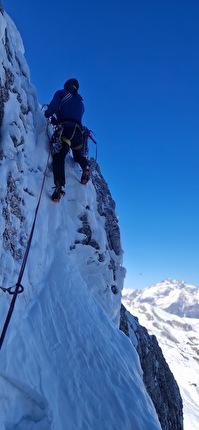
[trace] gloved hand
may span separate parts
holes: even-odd
[[[53,115],[50,119],[51,124],[55,126],[59,123],[58,122],[57,117],[56,119]]]

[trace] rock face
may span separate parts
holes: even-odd
[[[120,328],[132,341],[136,347],[140,358],[141,365],[143,372],[143,379],[149,394],[153,402],[160,422],[163,430],[183,430],[183,414],[182,401],[179,389],[174,377],[167,364],[155,336],[150,336],[145,328],[140,325],[137,318],[133,317],[122,304],[121,311],[121,317]]]
[[[97,196],[98,207],[98,211],[101,216],[105,216],[106,221],[105,224],[105,228],[107,233],[107,237],[110,249],[114,251],[117,256],[122,255],[123,253],[121,246],[120,231],[115,211],[115,203],[111,195],[108,185],[102,175],[99,166],[95,160],[91,158],[91,163],[92,181],[96,190]]]
[[[121,242],[120,231],[118,223],[118,219],[115,210],[115,203],[111,195],[108,185],[105,180],[101,173],[100,168],[96,161],[92,157],[91,162],[91,169],[92,181],[95,188],[97,197],[98,211],[100,215],[105,217],[105,229],[107,237],[107,241],[109,249],[114,252],[114,259],[110,258],[109,268],[113,271],[113,278],[115,282],[117,278],[124,279],[126,271],[124,267],[121,266],[121,264],[123,253]],[[111,286],[112,293],[117,294],[118,290],[116,282]]]
[[[23,43],[20,35],[11,19],[5,13],[0,4],[0,53],[1,57],[0,74],[0,166],[1,172],[0,193],[2,216],[0,227],[0,233],[2,240],[2,249],[0,273],[0,285],[4,284],[6,280],[6,274],[12,273],[12,278],[18,268],[28,239],[27,233],[30,227],[30,220],[25,219],[26,208],[29,207],[31,213],[36,201],[38,187],[35,183],[41,181],[44,164],[46,157],[46,147],[48,139],[46,135],[46,126],[38,104],[36,92],[29,80],[29,70],[23,55],[24,51]],[[41,150],[38,155],[37,145],[40,145]],[[27,179],[31,172],[32,174],[31,180]]]

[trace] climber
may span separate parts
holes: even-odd
[[[59,90],[55,93],[53,98],[44,114],[46,118],[51,118],[51,123],[54,125],[60,124],[63,128],[61,136],[61,142],[59,152],[53,153],[53,170],[55,189],[51,199],[58,202],[62,194],[63,196],[65,191],[61,188],[65,186],[65,169],[64,167],[65,157],[71,148],[74,159],[80,165],[82,169],[81,184],[86,184],[89,179],[89,163],[84,152],[84,138],[83,133],[82,118],[84,111],[84,106],[82,96],[78,93],[79,85],[77,79],[71,78],[66,81],[62,90]]]

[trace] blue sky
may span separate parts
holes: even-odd
[[[79,1],[23,0],[2,0],[3,6],[14,21],[22,36],[25,48],[25,55],[30,68],[32,82],[36,87],[40,103],[48,103],[57,89],[61,88],[66,79],[76,77],[80,83],[80,92],[83,97],[86,110],[83,123],[95,132],[98,145],[98,161],[115,201],[120,224],[124,254],[124,264],[127,269],[126,287],[140,288],[146,287],[169,277],[186,281],[199,286],[199,115],[199,0],[102,0],[96,3],[90,0]],[[95,148],[91,142],[90,155],[95,155]]]

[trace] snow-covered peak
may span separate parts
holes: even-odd
[[[132,290],[124,289],[122,302],[129,312],[137,317],[142,325],[147,328],[151,335],[155,335],[161,347],[166,360],[170,367],[179,386],[183,400],[184,418],[184,430],[197,430],[199,419],[199,364],[198,360],[199,350],[199,290],[194,286],[175,280],[168,279],[154,286],[141,290]]]
[[[141,290],[137,290],[125,289],[124,292],[126,300],[142,303],[149,303],[160,307],[168,312],[176,315],[181,316],[192,318],[199,318],[199,289],[192,285],[188,284],[183,281],[168,279],[155,285]]]

